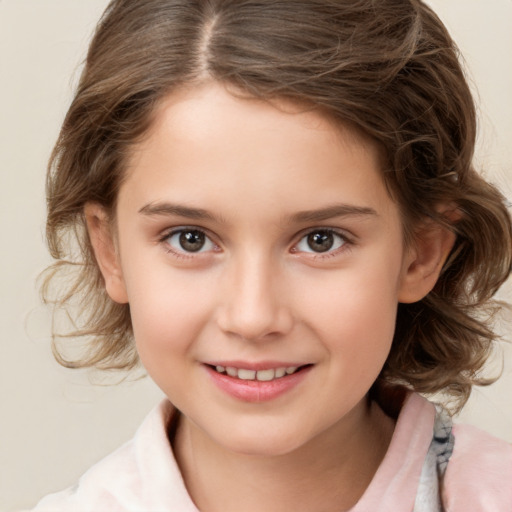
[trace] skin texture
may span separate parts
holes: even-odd
[[[404,248],[400,213],[381,179],[378,147],[347,127],[335,126],[319,114],[282,101],[279,109],[263,101],[235,98],[219,84],[208,84],[172,94],[161,104],[150,132],[133,150],[117,204],[115,235],[111,235],[109,220],[100,206],[88,203],[85,216],[110,298],[120,303],[129,302],[138,353],[146,369],[182,414],[173,447],[191,495],[201,510],[342,510],[353,505],[364,491],[385,454],[394,424],[375,404],[368,403],[367,394],[387,358],[393,336],[397,303],[420,300],[434,285],[444,256],[453,242],[451,235],[437,228],[426,229],[414,247]],[[207,365],[221,362],[244,368],[311,365],[294,386],[271,400],[248,401],[233,396],[216,386]],[[205,234],[204,245],[196,252],[186,251],[179,238],[188,228]],[[322,253],[311,243],[310,233],[324,236],[333,247]]]

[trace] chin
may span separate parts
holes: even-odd
[[[298,450],[302,447],[307,444],[310,439],[306,436],[302,436],[297,433],[288,432],[284,431],[279,433],[272,430],[272,427],[268,426],[265,431],[263,430],[248,432],[242,436],[240,431],[231,430],[229,439],[218,439],[217,443],[224,445],[225,449],[237,454],[256,457],[275,457],[284,456]]]

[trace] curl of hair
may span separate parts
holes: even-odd
[[[428,218],[456,232],[456,243],[433,291],[419,303],[400,305],[392,350],[380,376],[380,382],[398,382],[424,393],[447,391],[462,405],[474,383],[486,383],[480,373],[496,338],[492,328],[493,296],[511,269],[511,222],[501,194],[476,173],[472,163],[476,131],[475,109],[454,42],[437,16],[420,0],[149,0],[113,0],[102,17],[90,46],[81,79],[50,161],[47,184],[48,209],[47,236],[50,250],[57,263],[49,269],[43,290],[48,301],[50,285],[70,265],[76,270],[74,280],[54,303],[64,309],[75,299],[74,329],[65,336],[88,338],[88,353],[75,362],[55,351],[60,362],[72,367],[131,368],[137,364],[128,305],[115,304],[108,298],[85,228],[83,210],[86,201],[98,202],[114,213],[117,193],[123,181],[123,170],[130,147],[146,133],[158,102],[177,88],[212,80],[231,86],[239,93],[269,101],[286,98],[308,105],[343,123],[350,123],[379,143],[385,156],[384,178],[390,193],[401,207],[406,242],[413,243],[415,227]],[[451,221],[438,212],[440,204],[455,205],[460,218]],[[73,255],[69,250],[69,233],[75,241]]]

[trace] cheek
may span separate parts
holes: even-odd
[[[187,362],[193,361],[192,340],[196,337],[197,326],[193,321],[195,309],[194,304],[189,297],[177,294],[165,289],[154,289],[152,293],[140,293],[130,304],[135,344],[141,363],[153,380],[168,396],[172,396],[172,391],[180,388],[186,377],[185,369]]]
[[[389,352],[395,329],[397,306],[397,287],[399,270],[397,262],[383,257],[379,264],[361,264],[357,271],[353,268],[340,272],[334,276],[326,276],[325,281],[309,288],[307,297],[310,321],[323,333],[322,339],[330,340],[331,347],[344,353],[350,361],[363,360],[375,358],[385,360]]]
[[[393,338],[396,320],[397,302],[391,297],[387,298],[376,289],[373,293],[363,290],[338,290],[333,293],[329,301],[316,301],[313,308],[314,320],[324,332],[328,333],[327,339],[336,340],[350,350],[359,353],[366,347],[377,348],[378,344],[387,347]]]
[[[153,266],[145,272],[127,272],[127,284],[132,322],[136,345],[141,359],[146,367],[153,361],[175,358],[178,353],[182,356],[191,350],[193,342],[199,335],[211,316],[212,303],[208,276],[177,272],[165,264]],[[138,267],[135,262],[133,269]]]

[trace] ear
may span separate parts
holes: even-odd
[[[107,293],[113,301],[123,304],[128,302],[127,294],[118,252],[115,241],[110,219],[104,207],[96,203],[86,203],[84,211],[88,233],[94,252],[95,257],[103,277]]]
[[[429,221],[417,231],[411,247],[405,253],[402,279],[400,284],[398,300],[402,303],[412,303],[423,299],[434,287],[438,279],[444,264],[455,242],[456,235],[447,228],[434,221]]]

